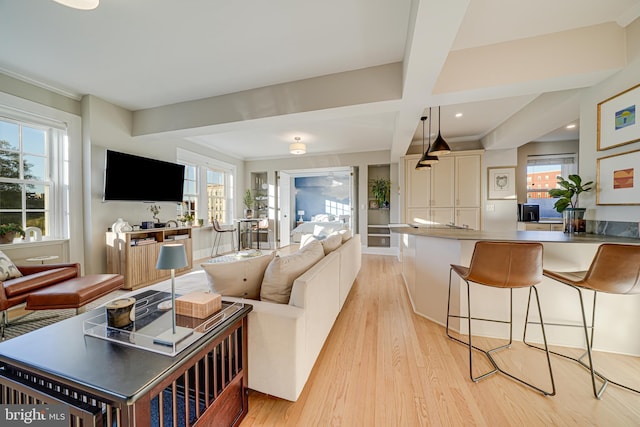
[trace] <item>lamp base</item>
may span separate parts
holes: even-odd
[[[176,330],[174,334],[173,329],[169,329],[154,338],[154,343],[162,345],[171,346],[176,344],[189,336],[193,334],[193,330],[189,328],[184,327],[176,326]]]

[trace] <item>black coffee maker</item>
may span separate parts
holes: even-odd
[[[535,222],[539,221],[539,205],[535,204],[518,204],[518,221],[525,222]]]

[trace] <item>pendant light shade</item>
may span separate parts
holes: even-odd
[[[441,134],[441,122],[440,105],[439,108],[439,126],[438,135],[432,146],[429,153],[435,156],[448,154],[452,151],[449,146],[444,139]]]
[[[56,2],[69,7],[82,10],[91,10],[97,8],[99,4],[99,0],[53,0]]]
[[[424,124],[427,117],[423,116],[421,120],[423,124],[423,154],[421,158],[418,163],[421,165],[429,165],[429,166],[433,164],[438,163],[439,160],[437,156],[430,154],[431,146],[431,111],[429,111],[429,142],[428,146],[426,150],[424,150],[424,134],[425,136]]]

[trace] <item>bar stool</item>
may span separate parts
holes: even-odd
[[[472,381],[477,382],[495,373],[500,372],[517,381],[543,394],[552,396],[556,393],[549,352],[547,344],[544,323],[541,321],[542,333],[544,340],[548,367],[552,390],[546,391],[513,375],[499,367],[491,353],[511,347],[513,340],[513,288],[529,288],[529,298],[533,290],[535,292],[539,315],[542,320],[542,313],[536,285],[542,281],[542,261],[543,247],[541,243],[489,242],[481,241],[476,243],[469,267],[451,264],[449,279],[449,288],[446,330],[447,336],[451,339],[468,346],[469,354],[469,374]],[[472,317],[471,311],[470,290],[469,282],[492,287],[510,289],[510,297],[509,320],[491,319]],[[472,320],[509,324],[509,343],[489,350],[482,349],[472,344]],[[452,272],[456,273],[467,285],[467,316],[450,314]],[[473,376],[473,358],[472,354],[474,349],[484,353],[492,364],[494,369],[477,377]],[[449,331],[449,322],[450,318],[466,319],[468,324],[468,343],[451,335]]]
[[[553,353],[577,362],[590,371],[593,391],[596,398],[600,399],[608,383],[616,385],[639,394],[640,391],[608,379],[594,369],[592,355],[595,322],[596,300],[598,292],[623,295],[640,294],[640,245],[610,244],[601,244],[598,249],[592,261],[588,271],[570,272],[558,272],[544,269],[543,274],[548,277],[569,286],[578,292],[582,317],[582,326],[586,342],[586,351],[580,357],[576,358],[556,352]],[[590,327],[587,323],[583,295],[583,290],[593,291],[593,306]],[[596,383],[596,376],[604,383],[598,390]],[[584,356],[588,356],[588,364],[583,361]],[[575,326],[566,324],[553,324],[560,326]],[[588,329],[592,329],[589,335]]]
[[[220,242],[222,237],[223,233],[235,233],[236,228],[231,228],[221,227],[217,219],[213,219],[213,228],[216,233],[213,246],[212,245],[211,257],[217,256]],[[231,239],[232,247],[235,251],[235,247],[233,234]]]

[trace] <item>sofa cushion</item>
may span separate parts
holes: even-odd
[[[344,229],[338,230],[337,233],[341,236],[342,240],[342,244],[343,243],[347,241],[353,237],[353,234],[351,230],[346,228]]]
[[[0,250],[0,281],[4,281],[10,279],[22,277],[22,274],[11,260]]]
[[[321,241],[322,246],[324,251],[324,255],[326,255],[340,247],[342,243],[342,239],[341,235],[337,234],[331,234],[325,239]]]
[[[205,272],[212,292],[225,296],[239,297],[251,299],[258,299],[260,295],[260,288],[266,268],[275,256],[275,252],[260,256],[237,261],[214,263],[204,263],[201,265]]]
[[[316,240],[312,240],[307,244],[296,252],[290,255],[275,257],[269,264],[265,272],[260,292],[260,300],[286,304],[289,302],[291,290],[294,280],[319,261],[324,257],[324,251],[321,243]]]
[[[7,297],[9,298],[31,292],[35,290],[73,278],[77,277],[77,269],[73,267],[62,267],[60,268],[55,268],[38,272],[13,279],[10,279],[4,282],[4,290]]]

